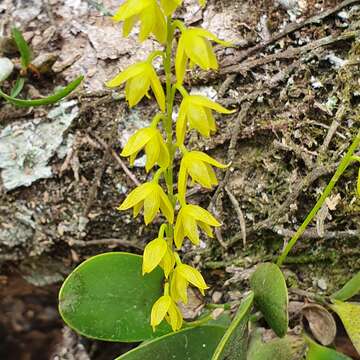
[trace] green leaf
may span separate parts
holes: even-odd
[[[355,276],[350,279],[338,292],[334,293],[331,297],[336,300],[345,301],[352,297],[360,292],[360,272],[358,272]]]
[[[25,83],[25,78],[23,77],[18,77],[15,84],[14,85],[11,91],[11,92],[10,96],[14,98],[17,97],[22,90]]]
[[[20,30],[16,29],[18,28],[13,28],[12,31],[12,36],[17,46],[20,53],[21,59],[21,64],[23,69],[27,69],[31,62],[31,60],[32,56],[31,51]]]
[[[150,314],[153,303],[163,294],[163,272],[158,268],[150,274],[142,276],[142,257],[127,253],[113,252],[99,255],[91,258],[79,265],[67,278],[61,288],[59,295],[59,310],[62,317],[67,324],[76,331],[84,336],[102,340],[124,342],[135,342],[157,337],[169,332],[170,328],[164,323],[154,334],[150,325]]]
[[[304,341],[301,337],[287,336],[281,339],[275,339],[265,343],[262,340],[262,334],[261,329],[256,329],[253,334],[249,345],[249,349],[247,357],[247,360],[291,360],[299,358],[297,355],[298,352],[302,353],[304,346]]]
[[[6,94],[0,90],[0,96],[1,96],[11,103],[19,107],[29,107],[46,105],[55,103],[68,95],[79,86],[83,79],[82,75],[61,90],[50,96],[45,98],[30,100],[24,100],[13,97]]]
[[[322,346],[318,344],[309,338],[310,337],[305,336],[305,339],[308,345],[308,350],[306,358],[306,360],[352,360],[349,357],[330,348]]]
[[[202,360],[210,359],[218,343],[225,332],[225,328],[220,326],[205,325],[199,327],[191,328],[187,328],[174,333],[169,334],[146,343],[117,358],[116,360]]]
[[[251,292],[242,302],[233,321],[230,326],[227,330],[216,349],[214,354],[211,360],[246,360],[247,342],[247,329],[249,317],[252,307],[254,298],[254,294]]]
[[[269,325],[279,337],[283,337],[287,333],[288,325],[288,294],[285,280],[281,271],[277,265],[270,263],[265,263],[259,265],[250,280],[250,285],[254,293],[254,299],[256,305],[262,313],[265,319]]]
[[[360,354],[360,304],[356,303],[347,303],[335,300],[335,304],[331,305],[330,304],[330,308],[337,313],[341,320],[349,337],[358,353]]]

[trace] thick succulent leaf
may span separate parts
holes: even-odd
[[[83,263],[74,270],[65,281],[59,293],[59,307],[60,313],[66,323],[77,332],[87,337],[103,340],[125,342],[135,342],[153,338],[170,331],[169,327],[165,324],[159,327],[156,333],[153,333],[150,323],[151,307],[162,294],[163,272],[158,268],[149,274],[142,276],[142,256],[125,253],[106,253],[91,258]]]
[[[331,309],[337,313],[341,320],[346,330],[346,331],[359,355],[360,353],[360,303],[347,303],[339,301],[335,301],[335,304],[331,305]]]
[[[246,360],[247,346],[247,331],[249,316],[253,304],[254,294],[251,292],[242,302],[233,321],[230,326],[227,330],[216,349],[214,354],[211,360]]]
[[[52,104],[57,102],[68,95],[79,86],[83,79],[82,75],[61,90],[50,96],[45,98],[30,100],[26,100],[20,99],[10,96],[6,94],[0,90],[0,96],[2,97],[14,105],[21,107],[32,107],[45,105]]]
[[[220,326],[206,325],[204,326],[184,329],[180,331],[172,333],[148,342],[117,358],[116,360],[185,360],[201,360],[210,359],[216,347],[225,331],[225,328]]]
[[[359,272],[349,280],[338,292],[334,293],[331,297],[336,300],[345,301],[352,297],[360,292],[360,272]],[[360,175],[359,178],[360,180]]]
[[[250,283],[251,287],[254,292],[255,303],[264,316],[265,319],[269,325],[279,337],[283,337],[287,333],[288,325],[288,294],[285,280],[281,271],[277,265],[270,263],[265,263],[259,265],[251,278]]]
[[[268,342],[264,343],[262,339],[261,329],[256,329],[252,335],[246,360],[292,360],[300,358],[302,353],[304,352],[304,340],[300,337],[291,336],[287,336],[281,339],[277,338]]]
[[[322,346],[313,341],[310,338],[306,337],[305,338],[308,345],[308,349],[307,353],[306,360],[352,360],[349,357],[330,348]]]

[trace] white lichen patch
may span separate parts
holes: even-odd
[[[2,130],[0,134],[0,165],[3,184],[6,190],[11,190],[23,186],[29,186],[35,181],[39,179],[48,178],[53,176],[51,166],[48,165],[49,161],[63,142],[63,135],[77,115],[79,110],[76,101],[72,101],[64,102],[49,112],[47,118],[41,119],[35,119],[31,121],[22,123],[16,123],[9,125]]]

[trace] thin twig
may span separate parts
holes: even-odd
[[[224,188],[237,214],[240,226],[242,239],[244,248],[246,247],[246,224],[244,215],[237,200],[230,190],[225,186],[225,188]]]
[[[97,136],[95,136],[96,140],[103,146],[103,148],[108,150],[114,158],[119,164],[122,168],[123,170],[133,182],[136,186],[139,186],[140,184],[135,175],[129,170],[125,164],[117,154],[104,140]]]

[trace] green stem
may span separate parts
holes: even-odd
[[[360,143],[360,130],[349,148],[346,154],[341,161],[335,173],[326,187],[323,193],[319,199],[302,224],[297,231],[293,236],[285,248],[283,252],[279,257],[277,261],[277,265],[281,266],[285,260],[288,254],[296,243],[297,241],[304,232],[309,224],[322,206],[334,187],[341,176],[352,161],[352,157],[354,153],[357,149]]]
[[[169,166],[167,170],[164,175],[165,180],[167,188],[168,195],[173,206],[175,208],[176,201],[176,197],[174,195],[173,162],[174,164],[175,146],[173,140],[172,118],[174,98],[173,94],[172,81],[172,46],[174,38],[174,33],[175,29],[173,25],[171,17],[167,17],[167,39],[164,60],[164,68],[166,80],[166,116],[163,122],[167,138],[167,145],[170,157],[170,161]],[[167,237],[173,237],[173,227],[170,223],[167,229]]]

